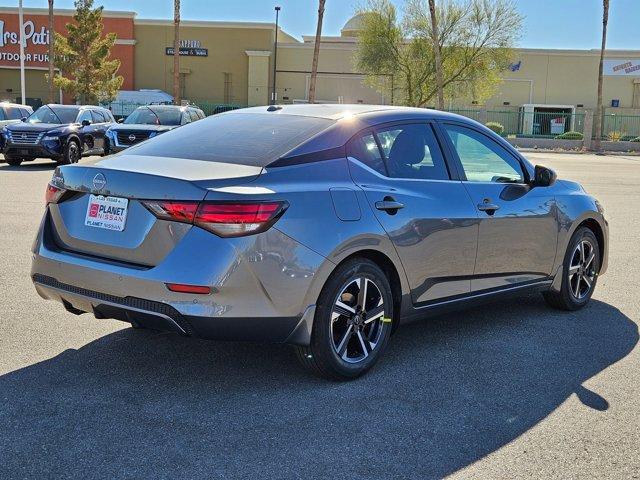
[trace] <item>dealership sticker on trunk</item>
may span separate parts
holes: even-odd
[[[98,196],[91,194],[89,198],[88,206],[84,225],[88,226],[118,231],[124,230],[128,206],[128,199],[108,196]]]

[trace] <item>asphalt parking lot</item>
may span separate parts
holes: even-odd
[[[129,328],[124,323],[68,314],[60,305],[41,300],[29,282],[30,246],[41,217],[45,187],[55,165],[41,160],[15,168],[0,163],[0,478],[344,478],[348,479],[433,478],[640,478],[640,352],[638,330],[640,319],[640,157],[555,154],[536,152],[526,155],[533,161],[554,167],[561,177],[578,180],[604,204],[611,229],[609,272],[600,279],[591,305],[576,314],[549,310],[540,296],[534,295],[403,326],[394,337],[385,358],[365,378],[349,383],[328,383],[308,375],[298,365],[292,351],[284,346],[208,342]]]

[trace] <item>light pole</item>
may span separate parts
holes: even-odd
[[[21,93],[21,103],[26,105],[25,80],[25,67],[24,63],[25,59],[24,48],[24,32],[23,9],[23,4],[22,0],[19,0],[19,34],[20,50],[19,48],[20,56],[20,71]]]
[[[274,105],[276,102],[276,75],[277,53],[278,31],[279,12],[281,9],[280,5],[275,7],[276,17],[275,28],[274,51],[273,74],[273,82],[271,100],[271,105]]]

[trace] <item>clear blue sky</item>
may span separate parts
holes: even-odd
[[[516,4],[525,18],[524,27],[520,46],[535,48],[576,48],[580,49],[599,48],[601,31],[602,0],[516,0]],[[273,5],[282,5],[281,22],[284,30],[298,37],[315,34],[316,0],[207,0],[182,0],[182,19],[199,20],[250,21],[273,21]],[[608,47],[612,49],[640,49],[640,0],[611,0]],[[139,18],[173,18],[173,0],[96,0],[96,5],[103,4],[106,9],[136,11]],[[365,3],[361,0],[327,0],[323,33],[337,36],[341,27],[351,16],[357,5]],[[23,0],[26,7],[47,7],[47,0]],[[73,0],[55,0],[56,6],[63,8],[73,8]],[[5,6],[17,5],[17,0],[1,0]],[[400,7],[404,4],[404,0],[392,0]]]

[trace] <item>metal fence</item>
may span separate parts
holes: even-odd
[[[629,141],[634,139],[640,137],[640,116],[630,115],[607,114],[603,116],[602,123],[602,140],[617,141]]]
[[[503,127],[502,136],[553,138],[568,132],[584,133],[585,113],[555,112],[530,112],[520,111],[455,109],[450,111],[473,119],[483,124],[496,123]]]
[[[116,119],[124,118],[131,114],[135,109],[141,106],[152,105],[171,105],[171,103],[144,103],[124,101],[115,101],[102,106],[109,108]],[[195,102],[189,103],[189,105],[202,109],[206,116],[222,113],[228,111],[245,107],[244,105],[236,104],[229,104],[209,102],[203,102]]]

